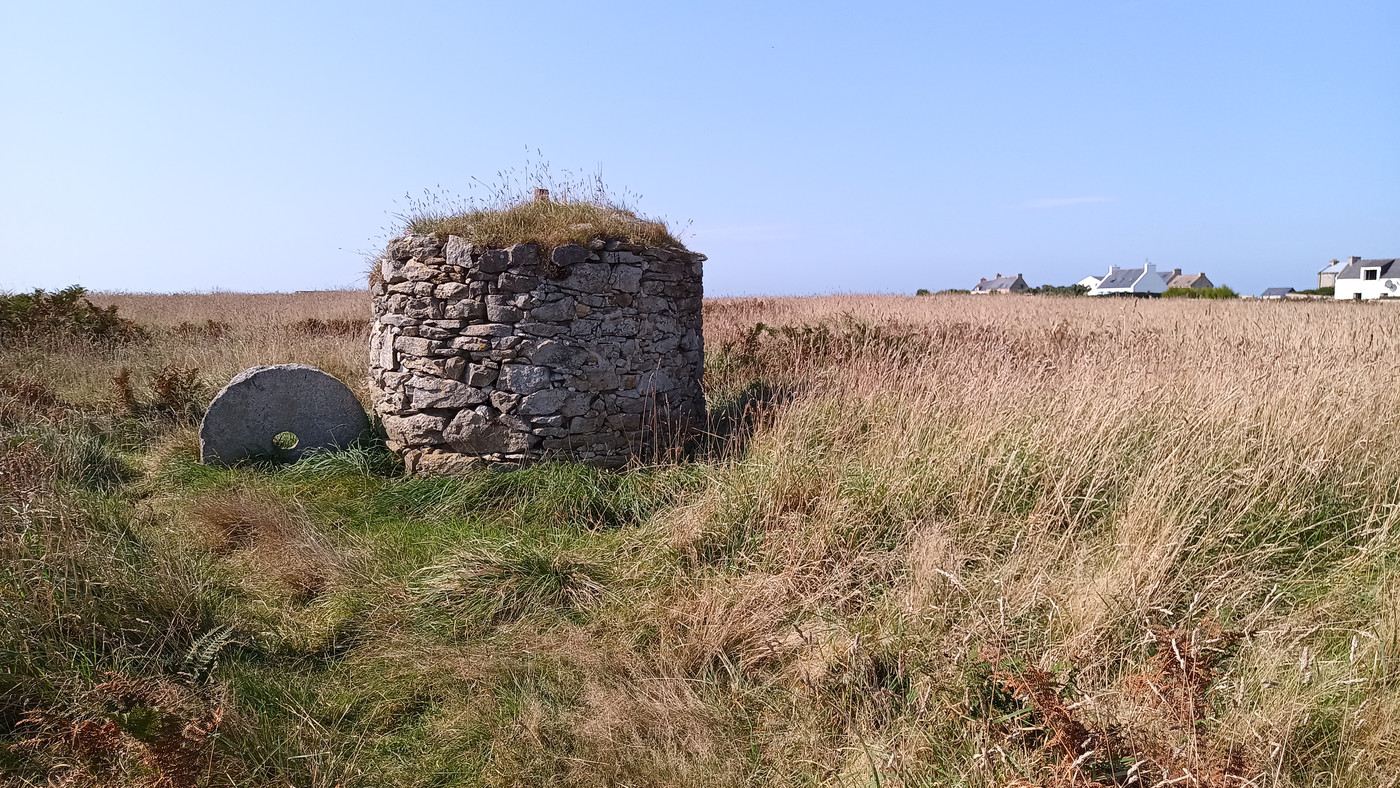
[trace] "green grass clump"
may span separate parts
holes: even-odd
[[[474,548],[453,557],[449,562],[425,568],[418,589],[422,604],[485,623],[517,620],[537,611],[561,612],[589,607],[602,595],[607,570],[596,562],[540,545],[514,543],[498,549]]]

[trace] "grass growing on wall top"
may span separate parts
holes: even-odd
[[[442,235],[458,235],[479,246],[505,247],[518,243],[534,243],[545,249],[572,243],[585,244],[596,238],[661,247],[683,246],[670,232],[663,222],[640,218],[630,210],[583,202],[575,203],[559,202],[551,199],[523,203],[500,209],[479,209],[441,215],[422,215],[412,218],[406,225],[407,232]]]
[[[476,245],[503,247],[519,243],[535,243],[546,249],[570,243],[584,244],[596,238],[663,247],[684,247],[664,220],[639,214],[634,204],[641,196],[613,189],[605,183],[600,173],[587,175],[566,170],[555,172],[547,162],[531,161],[520,167],[498,172],[496,182],[489,184],[473,179],[465,197],[427,189],[421,197],[407,197],[407,209],[396,215],[404,232],[462,236]],[[548,190],[548,198],[537,198],[536,189]]]

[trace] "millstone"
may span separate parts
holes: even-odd
[[[299,364],[252,367],[237,375],[213,399],[202,421],[200,429],[201,461],[206,464],[231,465],[243,459],[258,457],[295,461],[308,452],[346,447],[370,428],[366,413],[351,391],[340,381],[315,367]]]

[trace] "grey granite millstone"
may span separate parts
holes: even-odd
[[[206,464],[231,465],[248,458],[267,457],[294,461],[310,451],[345,447],[368,430],[370,425],[365,411],[353,394],[341,381],[314,367],[298,363],[253,367],[238,374],[213,399],[200,425],[201,461]],[[274,437],[284,432],[295,434],[298,443],[292,448],[280,449],[274,445]]]

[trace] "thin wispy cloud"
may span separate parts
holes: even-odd
[[[1116,198],[1107,196],[1082,196],[1080,197],[1048,198],[1036,199],[1026,202],[1025,206],[1031,208],[1055,208],[1086,204],[1114,202]]]

